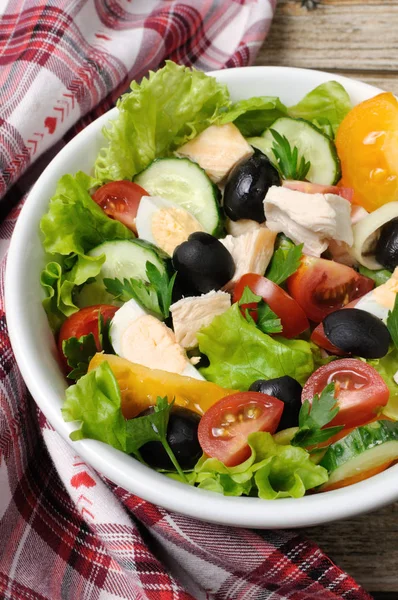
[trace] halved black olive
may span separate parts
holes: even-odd
[[[174,268],[178,273],[179,282],[183,290],[195,295],[195,293],[203,294],[213,290],[219,290],[233,277],[235,270],[235,265],[232,256],[219,240],[210,234],[203,232],[195,232],[189,236],[188,240],[179,245],[174,251],[172,260]]]
[[[289,376],[282,376],[282,377],[266,380],[257,380],[250,386],[249,390],[270,395],[283,401],[285,405],[280,422],[278,426],[278,431],[297,426],[300,409],[302,404],[301,402],[302,386],[293,378]]]
[[[225,212],[230,219],[234,221],[241,219],[250,219],[261,223],[265,221],[263,201],[268,190],[272,185],[281,186],[281,181],[280,176],[277,170],[263,153],[257,149],[251,157],[235,166],[228,178],[225,188],[223,202]]]
[[[396,217],[383,226],[380,231],[380,236],[377,242],[375,252],[375,258],[382,266],[391,271],[393,271],[398,265],[398,217]]]
[[[325,335],[333,345],[347,353],[366,358],[380,358],[386,355],[391,341],[391,337],[387,327],[381,320],[370,313],[356,308],[347,308],[338,310],[330,314],[323,320],[323,324]]]
[[[168,425],[166,438],[178,462],[182,469],[187,470],[192,469],[202,454],[202,450],[198,440],[197,432],[200,419],[200,415],[183,407],[173,406],[171,410]],[[139,451],[142,457],[147,464],[157,469],[174,470],[174,467],[170,459],[161,442],[148,442],[141,447]],[[140,413],[139,417],[146,415],[153,411],[153,407]]]

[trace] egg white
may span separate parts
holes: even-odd
[[[159,344],[159,338],[167,342],[165,345],[164,363],[169,365],[169,368],[163,369],[172,372],[177,372],[182,375],[201,380],[205,379],[190,362],[183,348],[176,342],[174,332],[163,323],[148,313],[132,298],[122,306],[115,314],[111,322],[109,333],[110,340],[114,350],[120,357],[130,360],[134,351],[134,362],[150,368],[162,369],[163,361],[159,359],[159,348],[161,348],[161,344]],[[126,347],[126,336],[131,326],[136,323],[143,317],[151,317],[150,324],[145,330],[145,339],[135,338],[132,340],[128,337],[129,342]],[[157,364],[153,364],[153,357],[149,354],[144,353],[137,358],[137,349],[145,348],[146,344],[152,337],[157,348]],[[185,368],[174,371],[171,366],[171,354],[174,350],[178,356],[177,364],[182,363],[181,352],[185,361]]]

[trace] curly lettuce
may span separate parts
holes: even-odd
[[[398,384],[394,377],[398,370],[398,350],[395,348],[391,348],[390,352],[382,358],[378,359],[367,360],[366,362],[375,368],[375,369],[383,379],[389,389],[390,393],[389,399],[387,404],[382,411],[383,415],[394,420],[398,420]]]
[[[229,496],[250,495],[269,500],[286,497],[292,497],[296,498],[304,496],[306,491],[323,484],[328,480],[328,474],[326,469],[313,463],[307,450],[289,445],[279,445],[275,443],[271,434],[266,432],[258,432],[248,435],[248,441],[251,451],[250,457],[242,463],[234,467],[227,467],[219,460],[203,456],[198,462],[189,481],[196,484],[199,488],[214,491]]]
[[[165,67],[155,72],[150,72],[149,77],[142,80],[140,84],[134,81],[130,84],[131,91],[123,95],[117,102],[118,116],[102,131],[109,144],[100,151],[95,164],[95,176],[102,181],[129,179],[144,169],[157,157],[166,155],[186,142],[217,121],[222,112],[228,109],[230,104],[229,93],[226,87],[202,72],[167,61]]]
[[[274,121],[280,117],[287,116],[287,109],[278,97],[271,96],[265,96],[261,97],[255,97],[245,100],[241,100],[233,104],[228,112],[221,117],[219,123],[222,124],[233,122],[244,136],[248,137],[255,136],[260,136],[263,131],[271,126]]]
[[[107,240],[126,239],[133,237],[132,232],[121,223],[108,217],[92,199],[88,191],[99,182],[79,171],[75,176],[68,174],[63,176],[59,181],[54,195],[50,201],[48,211],[41,219],[40,226],[43,237],[43,247],[51,259],[41,273],[41,283],[46,293],[46,297],[43,302],[51,327],[55,331],[59,328],[64,319],[78,310],[73,298],[76,287],[97,276],[105,259],[104,256],[92,257],[85,254],[93,248]]]
[[[310,92],[296,105],[288,108],[288,113],[290,117],[301,118],[311,121],[328,135],[334,135],[343,119],[352,108],[352,104],[349,95],[343,86],[339,83],[335,81],[329,81],[318,86]]]
[[[214,318],[210,325],[201,329],[197,335],[200,351],[208,357],[210,365],[200,370],[206,379],[226,388],[241,390],[247,390],[254,381],[261,378],[268,379],[288,375],[304,384],[314,369],[314,361],[310,344],[303,340],[288,340],[280,336],[271,337],[263,333],[254,325],[247,322],[241,314],[238,304],[234,304],[231,308],[222,314]]]

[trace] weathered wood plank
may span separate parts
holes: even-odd
[[[337,0],[321,2],[316,10],[309,11],[301,5],[300,1],[282,0],[278,3],[275,17],[270,34],[258,56],[256,64],[283,65],[330,70],[351,70],[358,69],[375,72],[379,71],[394,72],[398,70],[397,34],[398,28],[398,2],[362,2]]]
[[[323,550],[340,566],[356,579],[367,591],[382,591],[396,592],[398,598],[398,502],[376,512],[322,526],[301,530],[305,535],[318,543]]]

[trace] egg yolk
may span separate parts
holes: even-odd
[[[199,231],[203,231],[203,228],[196,218],[184,209],[175,207],[167,207],[159,210],[153,215],[151,223],[152,234],[156,244],[171,256],[177,246],[187,240],[190,234]]]

